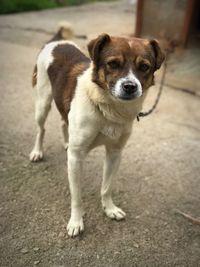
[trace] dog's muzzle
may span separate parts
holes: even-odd
[[[112,89],[111,91],[113,96],[123,100],[132,100],[132,99],[140,97],[142,94],[142,87],[140,81],[136,78],[134,74],[133,75],[132,73],[127,76],[118,80],[115,85]]]

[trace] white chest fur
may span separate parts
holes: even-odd
[[[123,132],[123,126],[121,124],[117,124],[111,123],[110,124],[106,124],[103,128],[102,127],[101,134],[113,140],[117,140],[122,136]]]

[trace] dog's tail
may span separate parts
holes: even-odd
[[[72,39],[74,36],[74,32],[72,28],[71,24],[65,21],[63,21],[59,23],[59,27],[57,32],[54,35],[47,43],[49,43],[53,41],[66,40]],[[34,68],[32,76],[32,85],[34,88],[37,83],[37,65],[35,65]]]
[[[74,36],[74,32],[72,28],[71,24],[65,21],[61,21],[59,24],[59,28],[55,35],[48,41],[48,43],[53,41],[66,40],[72,39]]]

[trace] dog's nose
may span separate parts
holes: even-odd
[[[123,90],[128,94],[130,95],[135,93],[137,91],[138,87],[136,83],[132,81],[127,81],[123,83],[122,86]]]

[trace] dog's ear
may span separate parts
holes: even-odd
[[[94,63],[95,62],[98,65],[99,60],[100,56],[100,54],[102,50],[105,45],[106,44],[110,42],[110,40],[111,40],[109,35],[104,33],[104,34],[99,35],[96,39],[91,40],[88,45],[88,49],[90,57]]]
[[[165,55],[159,44],[159,42],[157,40],[153,39],[154,40],[150,40],[150,44],[153,50],[155,58],[155,70],[159,69],[165,58]]]

